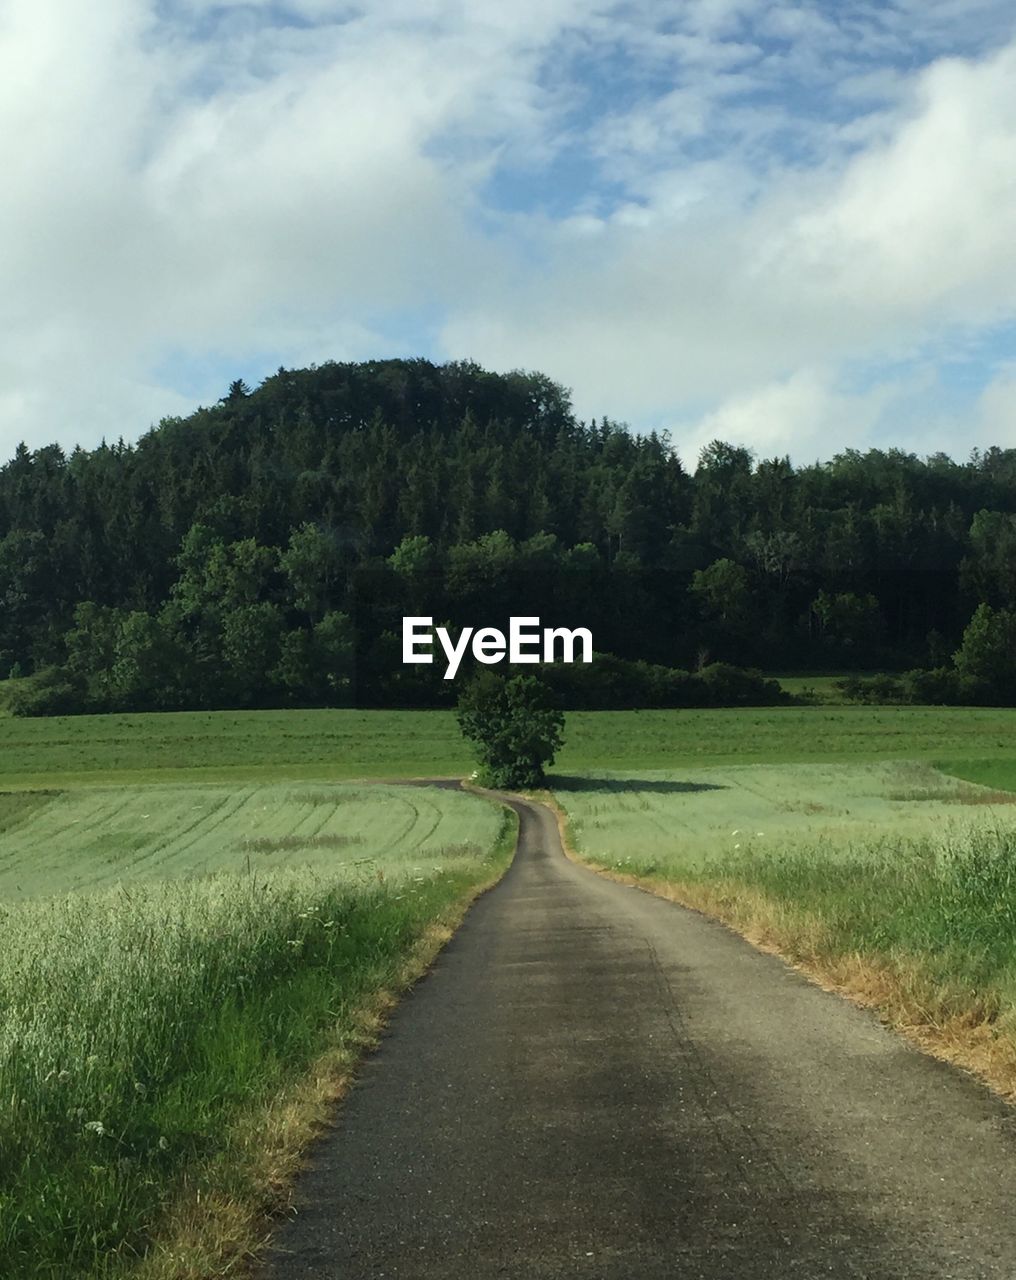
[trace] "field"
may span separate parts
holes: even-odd
[[[465,775],[473,766],[451,714],[434,712],[293,711],[0,720],[0,1003],[8,1013],[0,1029],[0,1276],[54,1280],[174,1280],[229,1272],[253,1242],[306,1141],[370,1036],[388,996],[421,970],[475,893],[503,873],[514,829],[500,810],[467,793],[392,785],[383,779]],[[551,781],[581,851],[599,864],[712,911],[845,986],[844,969],[907,975],[902,1017],[917,1018],[914,1001],[943,1025],[961,1015],[977,1027],[1006,1028],[1016,989],[1011,939],[1016,923],[1016,795],[1016,738],[1011,710],[828,706],[716,711],[572,713]]]
[[[6,1279],[205,1275],[231,1268],[260,1228],[263,1212],[358,1053],[385,997],[424,965],[472,896],[502,873],[514,841],[514,825],[501,810],[474,795],[444,790],[310,781],[285,784],[99,785],[0,793],[0,1003],[6,1015],[0,1027],[0,1274]]]
[[[0,718],[0,788],[59,788],[94,782],[135,784],[145,782],[331,780],[465,775],[473,766],[451,712],[323,710],[60,717],[49,719]],[[1011,769],[1016,756],[1015,714],[1006,709],[842,706],[673,711],[575,712],[567,715],[566,744],[554,769],[559,776],[606,768],[622,771],[670,769],[756,762],[849,762],[891,758],[971,764],[975,770]]]
[[[959,763],[990,786],[964,780],[920,762],[758,764],[666,772],[614,773],[571,779],[554,790],[574,850],[609,873],[716,916],[764,946],[774,947],[823,982],[874,1006],[928,1048],[979,1073],[999,1090],[1016,1099],[1016,793],[1012,758]]]
[[[804,844],[822,847],[828,859],[842,857],[885,840],[960,840],[973,829],[1016,824],[1016,793],[975,786],[917,762],[887,761],[870,764],[755,764],[682,771],[680,775],[646,770],[636,776],[602,772],[555,787],[556,798],[569,816],[573,836],[587,856],[602,863],[623,866],[646,873],[681,874],[722,864],[734,852],[761,858]]]
[[[0,901],[217,872],[264,872],[296,867],[313,869],[326,876],[354,876],[371,867],[384,868],[386,876],[460,867],[494,845],[501,819],[494,807],[470,795],[444,790],[389,786],[370,787],[319,782],[310,784],[224,786],[216,784],[78,788],[62,792],[0,792]]]

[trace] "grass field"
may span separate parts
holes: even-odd
[[[290,867],[310,867],[324,875],[357,874],[366,866],[383,867],[388,876],[466,865],[495,842],[501,821],[496,809],[472,795],[430,788],[319,783],[275,785],[165,784],[118,788],[99,786],[65,791],[0,793],[0,901],[214,872],[274,871]]]
[[[363,1027],[380,1001],[424,964],[475,892],[501,875],[514,843],[514,821],[478,796],[442,790],[313,782],[276,785],[181,785],[119,786],[0,794],[0,1137],[0,1275],[6,1280],[136,1276],[152,1280],[229,1274],[260,1232],[262,1214],[363,1042]]]
[[[0,719],[0,788],[67,787],[93,782],[134,784],[149,781],[266,781],[465,775],[474,765],[450,712],[321,710],[63,717],[48,719]],[[624,771],[749,763],[867,761],[885,758],[979,762],[977,768],[1004,768],[1016,758],[1016,713],[1009,709],[842,706],[710,710],[568,713],[565,740],[554,772],[574,775],[605,768]]]
[[[384,785],[384,778],[467,774],[474,765],[449,712],[294,711],[0,720],[0,1006],[8,1012],[0,1028],[0,1277],[8,1278],[178,1280],[228,1273],[250,1245],[309,1132],[356,1055],[371,1009],[422,966],[472,896],[505,869],[513,835],[500,812],[473,795]],[[905,957],[922,1001],[976,990],[995,1027],[1005,1022],[1012,929],[1003,911],[990,938],[976,921],[991,894],[1005,902],[1016,807],[1003,789],[1016,787],[1016,713],[1004,710],[814,706],[743,710],[571,713],[553,782],[584,851],[604,865],[698,895],[698,902],[744,928],[764,927],[787,952],[828,966],[850,954]]]
[[[644,874],[683,874],[717,864],[722,866],[733,852],[763,858],[805,843],[824,849],[827,860],[840,857],[886,839],[960,839],[973,828],[1016,825],[1016,793],[984,788],[945,775],[923,762],[889,761],[871,764],[740,765],[670,773],[645,771],[636,776],[610,773],[589,776],[555,788],[556,798],[570,818],[573,836],[589,858]]]
[[[761,764],[572,779],[554,790],[573,846],[594,865],[716,916],[762,944],[774,947],[818,978],[871,1004],[928,1047],[980,1073],[1006,1094],[1016,1099],[1016,795],[1011,758],[965,762],[981,786],[919,762]]]

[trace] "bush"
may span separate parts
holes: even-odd
[[[711,707],[750,706],[773,705],[788,702],[789,698],[778,681],[765,678],[759,670],[741,668],[725,663],[714,663],[705,667],[692,678],[693,695],[700,699],[695,705]]]
[[[70,714],[84,710],[84,691],[69,679],[63,669],[56,667],[47,667],[32,676],[19,680],[7,691],[6,701],[10,714],[23,717]]]
[[[894,675],[882,674],[869,677],[863,677],[855,674],[847,676],[835,682],[835,686],[843,695],[849,701],[872,705],[900,704],[909,700],[907,696],[903,679]]]
[[[905,700],[909,703],[919,705],[957,705],[963,701],[963,682],[956,671],[952,668],[943,666],[930,669],[915,669],[904,673],[901,679]]]

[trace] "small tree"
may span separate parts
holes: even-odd
[[[456,716],[463,735],[474,744],[485,781],[495,787],[526,788],[540,786],[544,780],[544,766],[553,763],[555,753],[563,744],[564,713],[552,705],[548,688],[531,676],[517,676],[507,679],[488,669],[478,673],[464,689],[459,699]]]
[[[961,647],[954,655],[954,664],[962,679],[979,683],[993,700],[997,700],[1003,705],[1014,705],[1016,699],[1016,610],[995,609],[983,602],[975,612],[963,635]]]

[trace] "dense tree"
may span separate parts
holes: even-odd
[[[720,658],[766,666],[944,665],[979,603],[1000,611],[1016,607],[1016,450],[988,449],[963,462],[895,450],[847,451],[805,468],[719,440],[708,444],[690,475],[666,435],[637,435],[610,420],[577,421],[564,390],[538,373],[492,374],[471,363],[392,360],[278,371],[254,389],[236,379],[218,403],[161,423],[133,444],[104,443],[94,450],[20,447],[0,472],[0,676],[57,667],[67,688],[93,706],[261,705],[298,701],[446,699],[452,695],[430,674],[399,669],[399,616],[421,612],[449,625],[498,625],[511,613],[538,614],[554,625],[589,626],[599,648],[622,659],[691,668],[705,650]],[[334,676],[315,676],[315,664],[327,660]]]

